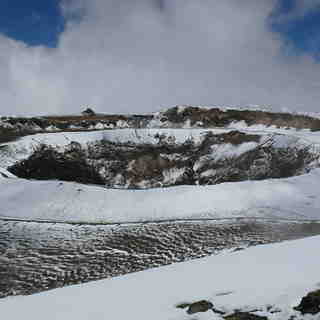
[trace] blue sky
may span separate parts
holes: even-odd
[[[288,46],[292,50],[292,54],[309,53],[320,59],[319,51],[320,49],[320,6],[314,7],[304,15],[296,16],[291,19],[278,19],[280,15],[284,16],[289,15],[294,10],[295,4],[300,0],[281,0],[279,3],[279,7],[275,10],[272,21],[271,28],[283,36]]]
[[[0,32],[14,39],[23,41],[30,45],[45,45],[51,47],[57,46],[56,45],[59,34],[64,30],[64,21],[59,9],[59,0],[30,0],[26,1],[18,0],[0,0]]]
[[[16,0],[1,0],[0,5],[0,32],[11,38],[22,41],[32,46],[37,45],[44,45],[50,47],[56,47],[59,35],[64,29],[64,20],[59,9],[60,0],[30,0],[26,1]],[[295,54],[306,53],[311,53],[315,56],[319,57],[320,43],[320,9],[314,9],[303,16],[294,18],[287,21],[278,20],[278,16],[290,14],[294,9],[295,5],[298,0],[280,0],[279,5],[272,17],[270,28],[283,36],[288,47]],[[159,7],[163,8],[163,2],[161,1]]]

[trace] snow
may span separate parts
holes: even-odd
[[[174,183],[176,181],[185,173],[186,169],[187,168],[169,168],[171,169],[164,170],[163,174],[164,178],[163,182],[166,184]]]
[[[120,143],[158,143],[161,135],[168,141],[182,143],[190,139],[199,144],[207,131],[219,134],[237,129],[243,132],[262,135],[259,144],[271,142],[275,148],[311,146],[318,154],[320,149],[320,132],[260,126],[248,126],[244,123],[238,122],[225,129],[187,129],[191,124],[186,123],[184,129],[120,129],[89,132],[50,133],[28,136],[2,146],[0,157],[0,216],[19,220],[96,223],[120,223],[192,219],[225,219],[241,217],[270,218],[298,220],[320,220],[320,169],[314,169],[308,174],[285,179],[272,179],[261,181],[248,181],[207,186],[182,186],[145,190],[126,190],[108,189],[98,186],[56,181],[30,181],[17,178],[4,169],[16,161],[27,158],[40,143],[65,148],[72,140],[84,144],[104,139]],[[235,252],[226,251],[220,255],[82,285],[68,287],[26,297],[13,297],[0,300],[1,315],[4,319],[17,320],[22,318],[38,320],[65,319],[75,320],[90,319],[189,320],[223,319],[211,312],[201,314],[191,317],[183,310],[175,308],[176,304],[206,299],[212,301],[216,308],[230,313],[236,309],[247,310],[259,309],[258,314],[268,316],[270,320],[288,319],[298,313],[292,310],[307,292],[320,288],[319,276],[320,258],[318,254],[320,236],[296,241],[255,247]],[[239,145],[223,144],[214,146],[211,156],[217,160],[240,155],[256,147],[259,143],[250,142]],[[165,170],[165,181],[177,180],[184,172],[184,168]],[[303,317],[307,320],[319,319],[319,315]],[[270,314],[268,306],[281,312]],[[125,122],[117,125],[125,127]],[[96,129],[103,129],[98,124]],[[202,175],[210,174],[208,170]]]
[[[225,144],[215,145],[211,148],[212,150],[212,155],[211,159],[216,160],[214,161],[222,160],[226,158],[229,158],[238,157],[242,154],[251,150],[255,149],[258,145],[258,143],[254,142],[246,142],[248,143],[243,143],[239,145],[233,145],[229,143]]]
[[[223,319],[210,311],[190,316],[184,310],[175,308],[178,303],[198,301],[204,299],[211,301],[216,309],[231,313],[236,309],[247,310],[260,309],[256,314],[268,316],[272,320],[283,320],[299,314],[291,308],[298,305],[302,297],[311,291],[320,288],[319,277],[320,257],[317,253],[319,248],[320,236],[295,241],[252,247],[245,250],[234,252],[225,252],[219,255],[144,271],[123,276],[54,290],[29,296],[12,297],[0,300],[1,315],[4,319],[17,320],[23,319],[46,320],[64,319],[77,320],[97,319],[182,320],[192,319],[205,320],[210,319],[214,320]],[[311,316],[306,315],[304,319],[319,319],[319,315]],[[267,311],[268,307],[274,310],[278,309],[279,313],[271,313]]]
[[[0,167],[0,179],[7,178],[15,178],[15,176],[13,174],[6,170]]]
[[[0,152],[0,167],[7,167],[14,164],[17,161],[28,158],[39,145],[44,144],[62,148],[64,148],[72,142],[76,142],[82,145],[101,140],[106,140],[117,143],[154,144],[158,143],[160,139],[156,136],[163,135],[166,140],[178,143],[183,143],[188,140],[192,140],[196,143],[200,142],[205,133],[210,132],[218,134],[230,131],[229,129],[116,129],[112,130],[106,130],[87,132],[69,132],[47,133],[43,133],[26,136],[15,141],[4,144],[6,147],[5,151]]]
[[[141,190],[120,190],[56,181],[30,181],[19,179],[0,179],[0,188],[1,216],[23,219],[41,219],[53,221],[110,222],[128,222],[176,219],[195,219],[210,218],[215,219],[241,217],[277,218],[290,219],[320,219],[320,196],[317,191],[320,186],[320,169],[316,169],[306,175],[290,178],[259,181],[248,181],[207,186],[181,186],[161,189]],[[192,138],[196,144],[200,142],[206,132],[220,133],[229,132],[232,128],[226,129],[123,129],[88,132],[57,133],[32,135],[7,144],[0,152],[0,167],[5,167],[30,155],[35,147],[41,143],[57,146],[63,148],[73,141],[83,144],[97,140],[106,139],[114,142],[157,143],[160,135],[166,136],[166,141],[170,140],[180,143]],[[257,127],[243,127],[241,131],[250,133],[254,132],[262,136],[260,143],[272,143],[274,147],[292,147],[303,148],[307,146],[311,147],[320,155],[320,132],[310,132],[310,130],[288,130]],[[223,144],[214,146],[211,157],[223,158],[237,156],[256,147],[257,143],[250,142],[239,145]],[[184,168],[165,171],[166,182],[180,177],[184,172]],[[201,166],[201,160],[195,166]]]
[[[292,128],[279,128],[275,126],[266,126],[261,124],[248,126],[243,120],[238,122],[234,122],[229,125],[226,129],[233,130],[238,130],[242,132],[257,134],[265,134],[269,133],[287,135],[285,136],[290,136],[298,138],[303,139],[311,143],[315,143],[320,144],[320,131],[315,131],[313,132],[308,129],[300,129],[300,130]]]
[[[194,218],[192,219],[209,218],[216,219],[242,217],[276,218],[301,220],[310,219],[320,219],[320,197],[319,193],[320,169],[315,169],[308,174],[285,179],[273,179],[261,181],[248,181],[207,186],[179,186],[175,187],[144,190],[129,190],[107,189],[102,187],[55,181],[31,181],[20,179],[0,179],[0,190],[1,216],[23,219],[38,219],[54,221],[111,222],[131,222]]]

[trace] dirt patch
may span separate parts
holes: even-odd
[[[229,320],[268,320],[268,318],[263,316],[259,316],[251,313],[245,312],[237,312],[231,315],[227,315],[229,316],[224,317],[224,319]]]
[[[259,142],[262,136],[258,135],[250,134],[245,133],[235,130],[229,132],[217,135],[215,135],[209,132],[206,137],[208,140],[213,139],[212,143],[220,144],[229,143],[233,145],[239,145],[243,143],[252,142]]]
[[[45,119],[54,123],[55,122],[74,122],[89,121],[93,120],[94,121],[115,121],[122,120],[126,121],[131,119],[132,120],[150,120],[154,117],[151,115],[112,115],[94,114],[94,115],[64,116],[51,116],[43,117],[43,119]]]

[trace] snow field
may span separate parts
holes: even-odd
[[[185,311],[175,307],[178,303],[193,302],[206,299],[212,302],[216,308],[231,314],[236,308],[246,311],[259,309],[257,314],[267,316],[272,320],[282,320],[298,313],[291,308],[298,305],[302,297],[308,292],[320,288],[319,277],[320,257],[317,253],[319,248],[320,236],[295,241],[252,247],[242,251],[228,252],[218,255],[149,270],[114,278],[54,290],[30,296],[13,297],[0,300],[1,313],[4,319],[17,320],[22,318],[38,320],[43,319],[51,320],[62,319],[78,320],[97,319],[184,320],[191,319],[206,320],[210,319],[214,320],[223,319],[210,311],[190,317]],[[319,319],[319,315],[311,316],[306,315],[303,319],[314,320]],[[267,312],[268,308],[279,311],[276,313]]]
[[[31,181],[20,179],[0,179],[0,199],[1,207],[0,216],[23,219],[61,221],[100,222],[108,223],[115,222],[131,222],[194,218],[212,218],[216,219],[240,217],[276,218],[302,220],[309,219],[320,220],[320,197],[319,193],[320,169],[315,169],[310,174],[284,179],[273,179],[261,181],[248,181],[208,186],[183,186],[144,190],[128,190],[106,189],[101,187],[84,185],[74,183],[54,181]]]

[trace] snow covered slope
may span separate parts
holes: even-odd
[[[0,179],[0,201],[1,205],[0,216],[28,219],[41,219],[55,221],[110,222],[127,222],[193,218],[223,218],[246,217],[297,219],[320,219],[320,196],[319,191],[320,169],[316,169],[308,174],[285,179],[273,179],[261,181],[249,181],[234,183],[226,183],[210,186],[183,186],[145,190],[128,190],[106,189],[101,187],[84,185],[73,183],[54,181],[31,181],[19,179]]]
[[[293,316],[302,319],[314,320],[319,319],[320,315],[306,315],[302,318],[293,308],[298,305],[302,297],[311,290],[319,289],[320,285],[319,280],[320,257],[317,253],[319,248],[320,237],[314,237],[295,241],[252,247],[243,251],[229,252],[220,255],[168,266],[110,279],[59,289],[30,296],[8,298],[0,300],[1,315],[4,319],[17,320],[23,319],[46,320],[66,319],[75,320],[99,319],[180,320],[196,319],[201,320],[216,320],[224,318],[210,311],[190,316],[184,310],[176,308],[176,304],[190,303],[204,299],[211,301],[215,308],[230,314],[236,309],[244,311],[258,310],[254,314],[266,316],[271,320],[286,320]]]
[[[15,176],[11,173],[4,169],[0,167],[0,179],[9,178],[15,178]]]

